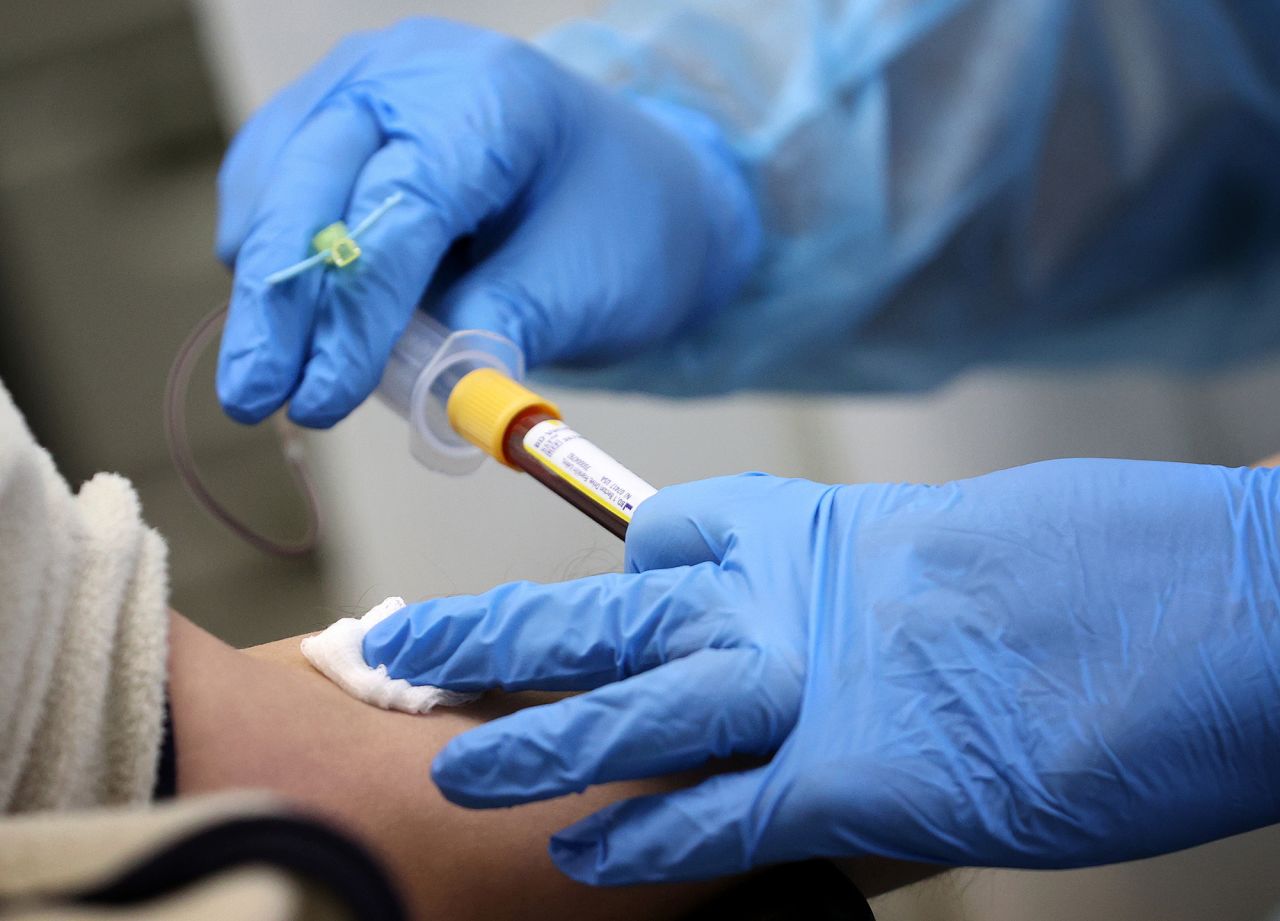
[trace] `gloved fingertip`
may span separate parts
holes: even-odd
[[[256,425],[271,415],[274,409],[242,403],[226,398],[219,398],[225,414],[234,421],[246,425]]]
[[[353,407],[337,406],[330,404],[318,404],[313,401],[300,401],[295,398],[290,404],[287,414],[290,421],[302,426],[313,429],[324,430],[331,428],[348,415]]]
[[[465,735],[457,737],[436,755],[431,766],[431,778],[444,797],[453,804],[473,809],[513,805],[519,801],[498,795],[491,777],[495,760],[487,750],[476,750],[465,744]]]
[[[550,842],[548,850],[553,862],[562,873],[574,880],[589,885],[599,885],[601,881],[599,874],[599,843],[595,841],[565,839],[553,837]]]
[[[217,371],[215,386],[217,397],[226,415],[238,422],[248,425],[257,424],[279,409],[287,395],[285,388],[273,386],[269,375],[263,373],[253,352],[235,355],[224,354]]]
[[[362,654],[367,665],[372,668],[380,666],[390,666],[403,646],[403,630],[407,620],[399,611],[391,616],[373,625],[365,634],[362,640]]]
[[[603,878],[605,847],[595,817],[591,816],[553,835],[549,841],[548,852],[552,860],[560,871],[574,880],[589,885],[600,885],[607,881]]]
[[[342,355],[342,343],[338,343],[336,348],[322,348],[314,353],[305,370],[301,381],[290,403],[289,418],[298,424],[317,429],[330,428],[351,413],[373,392],[381,375],[382,367],[370,367],[364,362]]]
[[[306,371],[302,382],[289,405],[288,416],[294,423],[314,429],[327,429],[332,427],[352,412],[368,394],[362,391],[356,392],[349,385],[349,380],[338,374],[324,374],[317,370],[318,363],[314,359]]]

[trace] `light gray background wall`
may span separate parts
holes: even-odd
[[[749,397],[680,403],[600,394],[553,392],[574,423],[658,485],[751,468],[828,480],[945,480],[1048,457],[1096,455],[1243,463],[1280,448],[1280,371],[1269,366],[1244,369],[1210,380],[1177,381],[1148,373],[1118,370],[1084,376],[977,371],[934,394],[909,398],[791,399]],[[491,465],[469,478],[452,480],[425,472],[408,457],[401,421],[373,402],[332,431],[309,440],[325,489],[327,524],[324,554],[327,595],[333,605],[359,607],[394,593],[411,597],[479,590],[513,578],[549,580],[614,568],[622,558],[619,544],[528,481]],[[1103,869],[1059,874],[963,871],[876,900],[882,919],[1163,919],[1262,919],[1280,903],[1280,830],[1270,830],[1162,859]],[[523,35],[596,6],[588,0],[453,2],[441,0],[263,4],[248,0],[200,0],[197,6],[225,117],[234,125],[347,32],[416,14],[446,15]]]
[[[149,521],[169,538],[173,605],[230,641],[246,644],[322,625],[334,613],[323,605],[314,559],[286,563],[261,556],[205,517],[183,491],[166,455],[159,408],[167,368],[179,343],[198,318],[227,295],[227,275],[212,257],[215,176],[225,138],[187,4],[182,0],[10,0],[0,38],[0,374],[66,477],[75,485],[100,469],[119,471],[136,483]],[[263,527],[282,534],[297,526],[297,508],[270,432],[240,427],[221,416],[210,393],[211,361],[206,361],[190,402],[192,439],[207,477],[218,492]]]

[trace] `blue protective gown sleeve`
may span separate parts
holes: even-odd
[[[1280,341],[1280,168],[1280,6],[1271,3],[1146,0],[920,0],[913,2],[706,0],[619,2],[599,20],[573,22],[541,40],[544,50],[594,79],[712,115],[728,137],[757,194],[767,236],[764,257],[746,293],[732,308],[681,337],[609,368],[567,372],[569,382],[683,394],[753,388],[854,390],[928,387],[974,361],[1146,359],[1191,370],[1250,356]]]

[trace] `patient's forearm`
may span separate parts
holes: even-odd
[[[229,647],[175,615],[170,654],[170,699],[174,722],[180,795],[229,788],[266,788],[326,817],[371,847],[394,873],[416,916],[438,918],[518,918],[553,913],[562,918],[654,918],[679,915],[709,891],[706,887],[649,887],[627,890],[598,890],[574,884],[555,869],[546,854],[549,834],[613,800],[659,790],[660,782],[614,784],[568,798],[511,809],[471,812],[442,799],[428,776],[431,759],[454,734],[538,700],[532,695],[489,697],[466,707],[416,717],[379,710],[355,701],[310,668],[298,651],[297,639],[239,652]]]

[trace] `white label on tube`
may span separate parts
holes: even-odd
[[[636,507],[656,492],[651,485],[559,420],[545,420],[534,425],[523,437],[523,446],[541,463],[597,502],[629,522]]]

